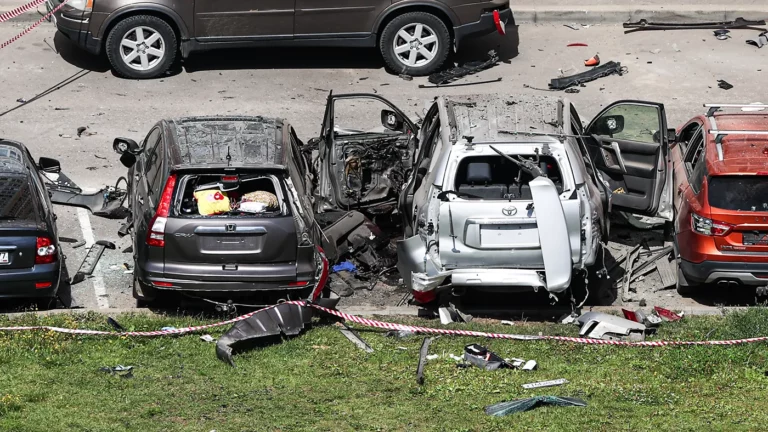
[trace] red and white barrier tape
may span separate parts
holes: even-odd
[[[36,22],[22,31],[22,32],[10,39],[0,44],[0,49],[4,48],[21,38],[45,21],[52,15],[64,6],[69,0],[66,0],[46,14]],[[11,17],[6,19],[6,20],[18,15],[25,11],[27,7],[31,5],[36,2],[34,2],[23,6],[3,15],[4,18],[7,14]],[[44,2],[40,2],[35,5],[36,6]],[[4,21],[3,19],[0,19],[0,23]],[[20,12],[16,11],[23,10]],[[10,15],[16,13],[12,16]]]
[[[41,4],[48,0],[35,0],[24,5],[5,13],[0,13],[0,23],[7,21],[20,15],[26,12],[30,11],[34,9]]]
[[[500,333],[492,333],[455,329],[439,329],[382,322],[359,317],[313,304],[312,307],[341,318],[345,320],[371,327],[392,330],[402,330],[411,331],[416,333],[478,337],[496,339],[523,340],[527,341],[534,340],[551,340],[583,344],[627,346],[644,347],[681,346],[702,345],[733,345],[768,341],[768,337],[760,337],[745,339],[710,341],[654,341],[632,342],[558,336],[519,335]]]
[[[307,305],[324,312],[361,325],[389,330],[403,330],[423,334],[432,334],[527,341],[544,340],[550,340],[582,344],[642,347],[685,346],[704,345],[733,345],[764,342],[768,341],[768,337],[759,337],[743,339],[729,340],[695,341],[653,341],[631,342],[557,336],[522,335],[500,333],[493,333],[456,329],[433,328],[391,323],[368,319],[302,301],[289,301],[288,304]],[[259,312],[276,306],[270,306],[232,319],[216,323],[177,329],[137,332],[115,332],[42,326],[0,327],[2,332],[44,330],[69,334],[106,336],[137,337],[152,337],[187,334],[230,324],[247,319]]]

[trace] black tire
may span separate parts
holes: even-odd
[[[437,16],[424,12],[410,12],[398,16],[388,23],[381,34],[379,47],[387,67],[394,72],[415,76],[422,76],[431,74],[443,66],[452,50],[452,37],[445,23]],[[398,32],[405,27],[413,24],[423,24],[433,31],[437,39],[437,50],[431,61],[419,66],[408,66],[399,60],[393,46]]]
[[[106,41],[106,53],[114,72],[121,77],[137,79],[149,79],[158,77],[168,71],[175,61],[178,51],[178,43],[176,35],[173,29],[167,22],[160,18],[148,15],[138,15],[129,17],[119,22],[110,32]],[[134,31],[138,27],[144,27],[161,35],[164,49],[164,54],[156,64],[145,70],[137,70],[128,65],[121,55],[121,50],[131,49],[121,46],[123,38],[129,33]]]

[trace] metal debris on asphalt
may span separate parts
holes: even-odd
[[[622,76],[628,72],[627,68],[622,66],[619,62],[610,61],[610,62],[581,73],[571,76],[552,79],[549,85],[549,89],[558,90],[564,90],[570,87],[593,81],[605,77],[615,74]]]
[[[496,50],[492,50],[488,52],[488,59],[484,61],[478,61],[468,62],[461,66],[457,66],[453,68],[432,74],[428,78],[429,82],[436,85],[442,85],[447,84],[469,75],[474,74],[494,66],[499,62],[499,56]]]
[[[632,23],[624,23],[623,27],[628,30],[624,33],[629,33],[637,31],[648,30],[680,30],[703,29],[732,29],[749,27],[767,25],[765,20],[748,21],[740,17],[732,21],[711,22],[689,23],[673,23],[651,22],[645,19]]]

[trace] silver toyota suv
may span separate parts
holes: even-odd
[[[425,118],[421,131],[414,174],[401,195],[400,205],[405,221],[405,239],[398,244],[398,267],[405,283],[420,303],[432,301],[440,291],[454,287],[479,287],[510,292],[544,289],[553,295],[566,291],[577,274],[583,279],[600,255],[601,240],[608,241],[608,210],[622,210],[630,213],[669,217],[668,136],[663,106],[651,103],[626,101],[612,104],[584,129],[575,109],[568,100],[545,97],[502,97],[487,95],[439,98]]]
[[[419,303],[435,301],[438,293],[456,287],[478,287],[509,292],[545,289],[549,293],[559,294],[569,288],[574,274],[583,273],[598,260],[601,240],[607,240],[610,210],[671,219],[668,142],[674,131],[667,131],[664,108],[661,104],[625,100],[610,105],[585,127],[568,99],[534,96],[505,96],[493,95],[440,97],[430,103],[419,125],[386,99],[372,94],[330,95],[321,135],[303,148],[313,175],[313,201],[317,213],[340,208],[360,210],[374,216],[395,212],[403,216],[403,239],[398,245],[398,267],[404,282]]]

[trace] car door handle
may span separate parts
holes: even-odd
[[[142,206],[144,203],[144,199],[141,195],[137,196],[137,200]]]
[[[682,194],[684,190],[684,189],[683,185],[680,185],[677,190],[678,195]]]
[[[134,176],[135,181],[139,181],[140,177],[140,175],[136,174]]]

